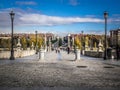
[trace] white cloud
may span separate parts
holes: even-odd
[[[32,13],[26,13],[25,11],[18,9],[14,9],[15,14],[14,25],[17,26],[24,26],[22,25],[26,26],[24,25],[31,26],[36,26],[34,25],[41,26],[39,25],[43,26],[47,26],[62,25],[68,24],[81,23],[99,23],[104,22],[104,19],[101,19],[93,17],[68,17],[52,16],[47,15]],[[1,15],[0,19],[1,23],[0,21],[0,27],[7,27],[9,26],[10,28],[11,23],[10,16],[9,14],[11,9],[4,9],[6,10],[1,10],[0,13],[0,17]]]
[[[120,23],[120,17],[116,17],[118,18],[112,18],[108,19],[108,22],[111,23]]]
[[[16,1],[16,4],[19,5],[36,5],[38,3],[31,1]]]
[[[102,19],[94,18],[88,18],[74,17],[65,17],[51,16],[44,15],[38,14],[22,14],[19,19],[25,24],[36,24],[49,26],[56,25],[70,24],[75,23],[79,23],[88,22],[99,23],[104,21]]]

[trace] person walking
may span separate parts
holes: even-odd
[[[69,55],[70,52],[70,48],[68,46],[67,51]]]
[[[60,51],[60,48],[58,48],[58,60],[61,60],[62,59]]]
[[[55,48],[56,54],[58,52],[57,48]]]

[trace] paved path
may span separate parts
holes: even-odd
[[[39,60],[39,55],[33,55],[28,57],[20,58],[10,61],[12,60],[0,60],[0,90],[25,90],[50,90],[64,90],[62,89],[71,90],[84,90],[82,89],[89,90],[89,89],[94,90],[104,89],[111,90],[115,90],[113,89],[119,90],[120,86],[120,67],[106,64],[104,63],[106,62],[101,59],[95,58],[97,59],[81,56],[81,60],[74,61],[75,55],[72,53],[68,55],[66,52],[62,52],[61,50],[61,59],[57,58],[60,56],[58,54],[53,51],[54,52],[49,53],[49,52],[46,53],[45,60]]]

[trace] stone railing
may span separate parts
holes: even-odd
[[[84,55],[93,57],[102,58],[104,57],[104,51],[100,51],[94,50],[96,51],[92,50],[87,50],[89,51],[85,51]],[[117,57],[116,54],[116,50],[114,49],[110,49],[108,50],[107,51],[107,57],[108,59],[112,59],[113,57],[113,59]]]
[[[87,56],[89,56],[99,58],[103,58],[104,54],[104,52],[102,50],[101,52],[99,51],[100,52],[96,51],[90,50],[92,51],[85,51],[84,55],[85,54]]]
[[[17,58],[28,56],[35,54],[36,51],[34,50],[15,50],[14,53],[14,57]],[[0,51],[0,59],[9,59],[10,57],[11,52],[9,51]]]
[[[14,57],[17,58],[28,56],[35,54],[36,50],[34,50],[34,46],[32,41],[31,50],[30,47],[26,49],[28,50],[24,50],[20,47],[22,46],[20,42],[20,39],[18,38],[17,48],[14,48]],[[3,50],[6,48],[1,48],[0,51],[1,49],[0,54],[0,59],[9,59],[10,57],[11,52],[7,50],[8,51]]]

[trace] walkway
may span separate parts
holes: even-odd
[[[67,54],[67,52],[63,51],[61,51],[60,56],[57,52],[56,54],[55,51],[51,51],[53,52],[46,52],[45,56],[45,60],[39,60],[39,54],[35,55],[37,54],[29,56],[28,56],[21,58],[15,58],[17,59],[13,60],[14,64],[16,62],[32,62],[37,61],[49,63],[51,63],[55,62],[53,63],[61,61],[63,62],[64,61],[74,61],[75,60],[75,56],[74,53]],[[86,61],[90,60],[89,61],[91,60],[95,62],[98,61],[96,62],[101,62],[107,64],[113,65],[120,66],[120,60],[116,61],[118,60],[111,60],[113,59],[109,60],[103,60],[103,58],[97,58],[85,56],[81,55],[81,60],[88,60]],[[10,60],[0,60],[0,64],[8,64],[13,62]],[[61,59],[60,57],[61,55]]]
[[[15,60],[0,60],[0,90],[8,90],[12,89],[17,90],[61,90],[65,89],[68,90],[83,90],[83,89],[87,90],[91,89],[92,90],[101,90],[105,89],[112,90],[118,90],[120,87],[120,67],[111,65],[104,64],[104,62],[107,62],[100,59],[96,59],[83,56],[81,56],[81,60],[74,61],[74,57],[75,58],[73,53],[70,53],[69,56],[66,52],[62,51],[61,52],[61,61],[58,57],[58,54],[54,51],[52,52],[46,52],[45,60],[39,60],[39,54],[30,56],[29,57],[19,58]]]

